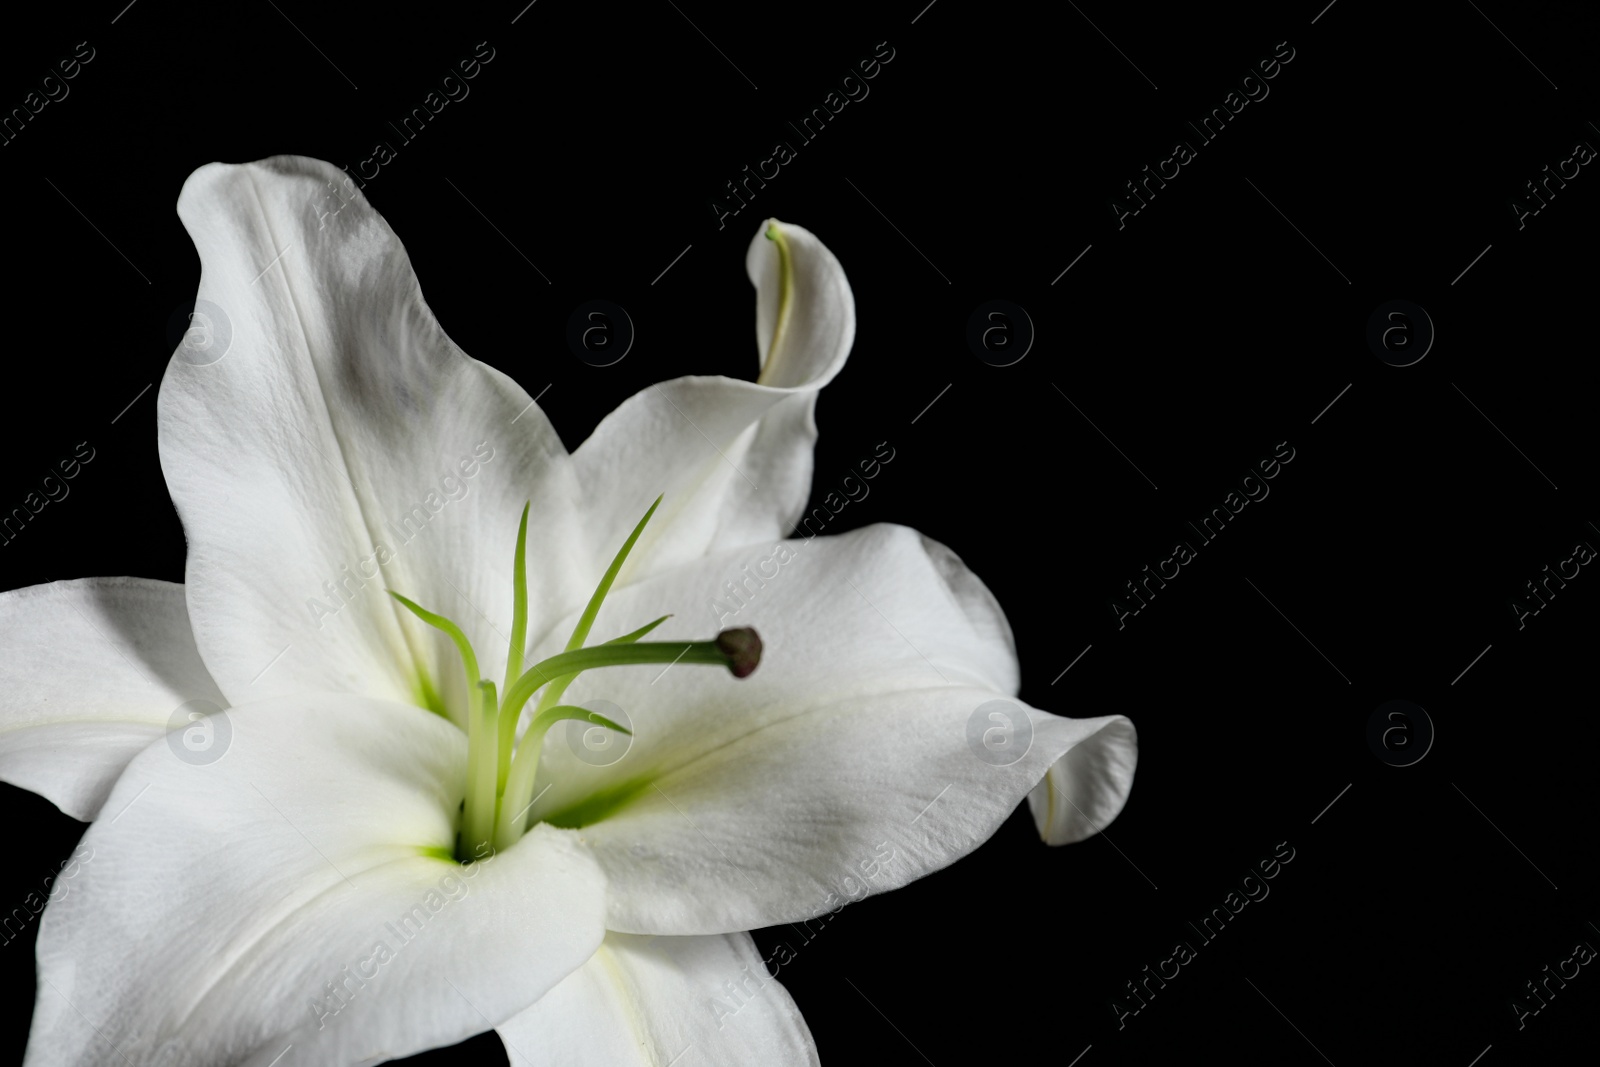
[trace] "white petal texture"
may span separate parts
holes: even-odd
[[[574,458],[568,456],[545,416],[515,381],[460,352],[434,319],[399,239],[358,191],[335,215],[326,209],[344,176],[326,162],[279,156],[260,163],[201,167],[186,183],[178,207],[203,262],[198,298],[227,328],[201,365],[175,357],[162,383],[158,413],[162,464],[190,544],[185,581],[197,642],[224,693],[237,700],[324,689],[418,703],[432,686],[459,712],[461,686],[454,651],[382,594],[386,586],[461,622],[486,665],[503,661],[511,603],[510,564],[520,507],[531,498],[529,538],[532,636],[583,602],[615,548],[656,495],[670,494],[631,564],[640,576],[711,550],[785,533],[809,493],[815,392],[842,366],[854,334],[854,304],[838,262],[810,233],[786,229],[787,272],[776,242],[757,235],[748,258],[762,323],[763,384],[720,378],[686,378],[652,387],[621,405]]]
[[[545,745],[542,775],[548,784],[532,816],[577,828],[609,876],[609,928],[641,933],[704,934],[754,928],[806,918],[831,908],[829,894],[864,880],[869,891],[889,890],[944,866],[981,844],[1050,772],[1059,809],[1040,832],[1054,844],[1078,839],[1111,822],[1129,794],[1136,755],[1134,726],[1120,715],[1068,720],[1010,701],[1018,676],[1009,631],[991,595],[949,550],[904,527],[876,526],[848,534],[724,552],[614,593],[599,616],[602,632],[621,631],[670,610],[688,611],[657,630],[663,641],[702,633],[719,610],[726,625],[754,625],[766,645],[760,668],[747,679],[705,678],[705,667],[618,668],[584,674],[567,692],[568,702],[610,701],[628,714],[634,734],[620,758],[601,767],[585,756],[580,722]],[[974,715],[988,728],[986,704],[999,699],[1027,752],[1007,765],[984,759],[968,741]],[[728,598],[726,581],[744,582],[745,601]]]
[[[513,1067],[771,1067],[811,1067],[819,1062],[814,1043],[793,999],[768,970],[747,933],[700,937],[648,937],[611,933],[593,957],[542,999],[498,1028]]]
[[[208,712],[225,704],[195,649],[180,585],[135,577],[63,581],[0,594],[0,779],[43,795],[69,816],[86,821],[96,817],[119,774],[134,755],[167,732],[170,716],[189,701]]]
[[[370,1064],[457,1042],[508,1020],[582,964],[602,941],[603,877],[570,832],[540,826],[511,848],[466,869],[447,859],[465,760],[465,740],[457,729],[429,712],[367,700],[333,696],[275,700],[229,711],[232,743],[221,759],[204,767],[182,762],[161,742],[133,759],[108,802],[121,814],[92,824],[83,841],[94,857],[74,880],[73,891],[45,909],[38,944],[39,982],[28,1064],[104,1063],[189,1065],[266,1064],[293,1043],[295,1064]]]

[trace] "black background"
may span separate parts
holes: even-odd
[[[952,546],[998,595],[1017,634],[1025,701],[1065,715],[1129,714],[1141,735],[1132,799],[1107,834],[1064,849],[1040,845],[1024,810],[972,856],[905,889],[849,906],[781,969],[828,1063],[1142,1063],[1211,1055],[1235,1063],[1542,1063],[1591,1046],[1600,976],[1588,967],[1520,1031],[1510,1001],[1582,939],[1596,945],[1594,615],[1600,583],[1586,568],[1520,630],[1509,601],[1583,539],[1600,546],[1594,461],[1593,246],[1600,180],[1586,167],[1519,231],[1511,200],[1582,138],[1598,146],[1593,7],[1577,3],[1440,3],[1419,10],[1360,0],[1264,5],[768,4],[735,13],[697,3],[425,5],[194,4],[115,1],[3,16],[0,103],[8,111],[84,39],[96,56],[1,154],[10,337],[0,507],[17,505],[56,460],[87,439],[97,459],[0,554],[0,586],[121,573],[181,581],[185,543],[157,464],[154,393],[200,268],[173,208],[184,177],[201,164],[299,152],[356,169],[381,139],[398,149],[364,191],[406,242],[430,305],[462,348],[518,378],[575,448],[605,412],[648,383],[687,373],[755,374],[746,245],[767,215],[808,226],[836,252],[853,284],[860,323],[851,362],[819,400],[816,501],[884,440],[897,456],[831,530],[905,522]],[[1296,456],[1255,503],[1120,630],[1110,601],[1282,441]],[[895,50],[869,87],[721,230],[709,200],[776,141],[882,40]],[[1,786],[10,846],[0,890],[7,911],[55,870],[83,829],[39,797]],[[594,297],[625,306],[639,337],[622,363],[596,369],[566,349],[567,315]],[[967,315],[993,297],[1026,307],[1038,337],[1017,365],[990,367],[966,346]],[[1437,733],[1426,759],[1403,769],[1382,763],[1365,739],[1372,709],[1393,698],[1424,706]],[[1368,314],[1392,298],[1424,306],[1438,337],[1420,364],[1390,367],[1364,341]],[[389,128],[482,40],[496,57],[411,144]],[[34,927],[0,950],[9,988],[0,1059],[21,1059],[30,1011]],[[1211,145],[1186,129],[1285,40],[1295,56]],[[1212,944],[1188,931],[1281,841],[1296,857]],[[1110,199],[1182,136],[1198,157],[1119,229]],[[1111,1001],[1182,938],[1199,956],[1120,1028]],[[501,1062],[492,1033],[426,1062]],[[786,929],[755,933],[766,951],[795,936]]]

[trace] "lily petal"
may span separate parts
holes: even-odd
[[[1137,758],[1136,737],[1131,722],[1122,718],[1116,728],[1126,724],[1126,743],[1077,745],[1050,766],[1050,770],[1028,795],[1029,806],[1042,841],[1053,846],[1074,843],[1092,836],[1116,818],[1125,802],[1134,773]]]
[[[182,347],[169,364],[158,400],[161,463],[188,538],[187,594],[197,645],[222,690],[235,702],[309,691],[338,691],[427,705],[426,689],[453,692],[458,715],[466,695],[454,649],[383,594],[386,586],[462,623],[486,665],[504,661],[511,608],[511,563],[519,514],[531,497],[529,544],[540,546],[532,600],[563,613],[586,598],[595,576],[580,521],[569,456],[543,413],[511,378],[463,354],[444,332],[423,298],[405,249],[384,220],[334,166],[317,160],[285,156],[250,164],[202,166],[186,182],[177,207],[202,259],[199,305],[215,322],[204,366]]]
[[[189,626],[182,585],[138,578],[99,578],[58,582],[0,593],[0,779],[45,796],[68,816],[85,821],[94,819],[129,759],[168,731],[171,716],[190,701],[202,714],[222,708],[226,701],[201,662]]]
[[[541,411],[513,380],[460,352],[428,309],[400,240],[339,170],[319,160],[285,156],[245,165],[210,164],[190,175],[178,207],[203,262],[197,305],[214,322],[204,360],[182,347],[170,363],[159,394],[158,421],[163,467],[189,541],[187,592],[197,643],[218,684],[234,701],[310,691],[344,691],[448,709],[461,725],[466,695],[453,649],[382,595],[390,587],[461,623],[486,664],[503,661],[510,605],[509,563],[521,504],[532,498],[528,544],[535,547],[528,633],[537,635],[583,600],[612,552],[650,500],[665,489],[669,499],[637,549],[624,583],[724,547],[780,536],[796,522],[810,489],[815,394],[843,365],[855,332],[850,285],[832,254],[803,227],[774,223],[779,240],[757,235],[746,262],[756,289],[760,381],[687,377],[653,387],[626,401],[571,458]]]
[[[449,859],[466,743],[455,727],[419,709],[354,698],[329,696],[265,702],[231,710],[232,743],[222,759],[205,767],[183,763],[159,742],[136,756],[109,798],[122,814],[92,824],[83,841],[91,854],[66,895],[44,910],[38,945],[39,987],[27,1062],[36,1065],[98,1063],[198,1065],[267,1064],[292,1044],[296,1064],[370,1064],[459,1041],[509,1020],[587,960],[603,939],[604,878],[570,833],[539,827],[510,849],[465,868]]]
[[[654,385],[632,396],[604,419],[573,457],[583,484],[607,485],[607,495],[590,503],[590,530],[606,544],[619,544],[655,495],[666,493],[661,510],[638,544],[623,580],[635,581],[714,551],[781,537],[793,530],[809,497],[817,432],[813,416],[817,394],[843,367],[855,335],[854,299],[841,265],[816,236],[800,226],[768,219],[753,239],[747,253],[747,272],[757,291],[756,329],[761,371],[756,383],[723,377],[684,377]]]
[[[838,536],[724,553],[616,592],[601,611],[603,633],[625,629],[628,620],[684,611],[660,628],[661,640],[703,635],[708,620],[755,627],[765,644],[762,663],[750,678],[706,680],[704,667],[618,668],[581,675],[563,698],[572,704],[605,699],[626,711],[634,734],[606,766],[583,751],[581,725],[545,744],[541,774],[548,785],[532,815],[560,826],[579,827],[611,882],[608,926],[613,930],[680,935],[718,933],[796,921],[829,909],[829,896],[864,882],[867,891],[889,890],[944,866],[980,845],[1049,774],[1055,805],[1038,820],[1042,836],[1052,844],[1078,840],[1109,824],[1127,800],[1136,760],[1136,731],[1122,715],[1067,720],[1014,701],[1019,678],[1009,628],[991,594],[950,550],[905,527],[877,526]],[[973,744],[992,728],[991,713],[1002,714],[1020,752],[1015,758]],[[732,600],[723,582],[748,575],[744,601]]]
[[[700,937],[649,937],[610,933],[594,956],[533,1005],[498,1028],[513,1067],[654,1067],[682,1063],[684,1067],[785,1067],[819,1064],[817,1049],[795,1003],[780,983],[770,976],[748,933]]]
[[[759,927],[809,918],[832,909],[839,900],[897,888],[956,861],[986,841],[1056,762],[1078,752],[1076,763],[1131,769],[1136,736],[1127,718],[1065,719],[1015,704],[1030,720],[1033,737],[1028,754],[1010,767],[985,764],[966,748],[964,733],[972,712],[998,695],[970,687],[949,687],[837,701],[755,732],[658,778],[628,806],[582,831],[612,886],[607,924],[614,929],[684,933]],[[1132,780],[1126,773],[1110,793],[1088,798],[1087,783],[1073,783],[1069,794],[1086,799],[1098,830],[1122,807]]]

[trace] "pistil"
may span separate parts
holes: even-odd
[[[748,676],[760,662],[761,642],[753,629],[726,630],[714,640],[688,643],[666,642],[611,643],[564,652],[541,661],[524,674],[508,696],[501,713],[515,717],[537,688],[555,682],[563,689],[580,671],[600,667],[664,663],[670,665],[681,663],[726,666],[738,679]],[[534,730],[546,717],[566,706],[558,706],[536,713],[533,723],[514,757],[501,808],[524,814],[531,801],[542,745],[542,730],[537,737]],[[520,838],[525,829],[525,821],[519,814],[498,823],[495,846],[502,849]],[[621,729],[581,710],[577,718],[588,718],[614,729]]]
[[[483,679],[469,639],[457,624],[390,590],[390,594],[420,620],[448,635],[459,652],[467,685],[468,756],[461,826],[456,855],[462,863],[485,854],[485,845],[500,849],[515,843],[525,831],[544,738],[550,727],[563,720],[587,721],[624,734],[629,730],[581,707],[559,703],[568,686],[582,671],[604,667],[649,664],[722,665],[737,678],[747,677],[759,663],[763,645],[752,628],[727,629],[711,640],[688,642],[647,642],[640,640],[671,616],[661,617],[629,633],[595,646],[583,647],[606,595],[660,501],[658,497],[616,554],[579,619],[564,650],[523,671],[528,608],[525,554],[529,506],[523,508],[516,544],[512,633],[507,659],[503,698],[498,699],[494,681]],[[543,688],[521,745],[515,744],[516,727],[524,705]]]

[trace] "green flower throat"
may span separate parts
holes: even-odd
[[[551,726],[566,719],[586,721],[627,735],[627,729],[584,708],[559,702],[569,685],[583,671],[602,667],[659,663],[721,665],[739,679],[755,671],[763,647],[754,629],[725,629],[714,639],[696,642],[649,642],[641,640],[670,616],[662,616],[633,631],[600,644],[584,646],[596,617],[619,571],[660,502],[659,496],[621,547],[596,588],[563,651],[524,670],[528,608],[526,566],[527,505],[522,511],[516,544],[512,629],[502,690],[480,674],[478,661],[469,639],[456,623],[391,590],[389,594],[419,619],[447,635],[458,649],[467,683],[468,757],[462,817],[455,856],[461,863],[513,845],[526,830],[544,737]],[[520,744],[516,744],[516,730],[523,708],[538,693],[532,719]]]

